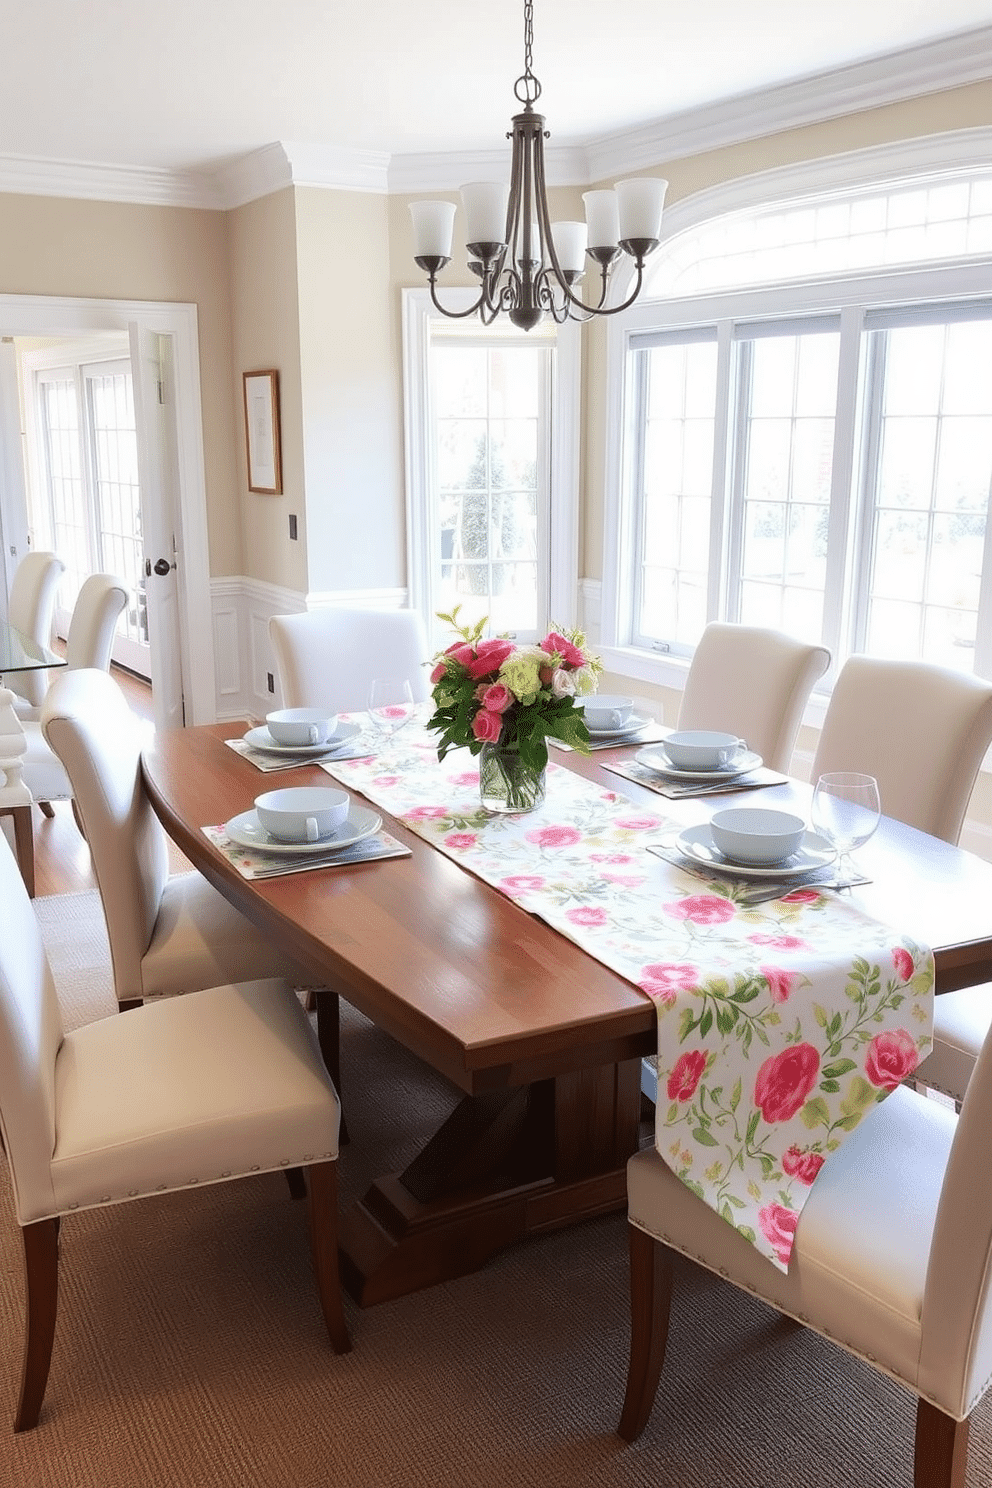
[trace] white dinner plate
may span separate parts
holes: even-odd
[[[622,739],[637,734],[653,721],[649,718],[634,714],[631,714],[625,724],[619,728],[595,728],[587,723],[587,729],[591,739],[615,738]]]
[[[686,770],[675,767],[670,761],[661,743],[640,750],[635,756],[636,760],[656,772],[673,779],[709,782],[733,779],[759,768],[763,762],[761,756],[754,751],[746,750],[730,764],[715,770]]]
[[[341,826],[315,842],[287,842],[274,838],[260,825],[255,808],[238,815],[225,824],[224,830],[228,838],[236,844],[273,854],[288,855],[305,855],[330,852],[347,847],[376,832],[382,825],[381,817],[369,808],[352,805],[347,819]]]
[[[807,831],[797,852],[782,863],[766,866],[746,865],[734,862],[722,855],[714,845],[709,822],[685,830],[678,837],[675,844],[678,850],[695,862],[710,866],[722,873],[749,876],[779,878],[799,877],[828,865],[836,858],[836,852],[827,839],[812,831]]]
[[[311,745],[285,745],[275,740],[266,726],[251,728],[244,735],[244,742],[252,748],[264,753],[286,756],[296,756],[304,758],[320,757],[338,750],[358,736],[361,730],[358,725],[339,721],[334,732],[323,743]]]

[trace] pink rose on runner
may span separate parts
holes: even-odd
[[[769,945],[779,949],[795,949],[805,947],[806,942],[801,938],[785,934],[773,935],[757,933],[747,937],[753,944]]]
[[[679,1057],[669,1075],[666,1088],[669,1101],[689,1102],[694,1094],[707,1064],[707,1055],[703,1050],[688,1051]]]
[[[571,846],[580,841],[582,835],[576,828],[562,824],[560,825],[550,825],[536,829],[526,834],[526,840],[536,846],[543,848],[554,848]]]
[[[787,1265],[790,1259],[798,1220],[798,1214],[777,1203],[772,1203],[759,1211],[758,1220],[762,1232],[775,1251],[777,1258],[782,1265]]]
[[[420,821],[443,819],[450,815],[449,808],[442,806],[422,806],[413,808],[405,814],[407,820]]]
[[[795,1178],[804,1184],[811,1186],[825,1160],[822,1154],[793,1145],[787,1149],[782,1158],[782,1167],[787,1176]]]
[[[608,871],[601,874],[604,881],[628,887],[635,887],[644,882],[644,875],[632,874],[626,875]]]
[[[496,683],[484,688],[482,700],[485,709],[497,714],[501,714],[512,705],[515,700],[511,690],[501,683]]]
[[[646,815],[636,815],[617,819],[616,825],[621,828],[629,830],[649,830],[658,826],[659,822],[658,817]]]
[[[733,904],[725,898],[716,895],[698,894],[662,906],[665,911],[676,918],[692,921],[701,924],[717,924],[724,923],[733,918],[736,912]]]
[[[690,991],[698,985],[698,973],[695,965],[662,963],[644,966],[637,983],[640,989],[655,1000],[670,1006],[675,1002],[677,991]]]
[[[572,668],[582,667],[585,663],[585,658],[582,652],[575,644],[559,633],[552,630],[540,644],[540,649],[550,655],[557,653],[565,665]]]
[[[811,1044],[805,1043],[789,1047],[768,1058],[759,1068],[754,1087],[754,1103],[761,1111],[766,1122],[772,1123],[791,1120],[804,1104],[815,1084],[820,1065],[820,1054]]]
[[[814,888],[798,888],[784,895],[782,902],[791,903],[813,903],[817,901],[821,898],[821,892]]]
[[[914,970],[914,962],[909,952],[903,947],[895,947],[892,954],[895,971],[903,982],[908,982],[912,977]]]
[[[766,979],[771,997],[773,1002],[780,1003],[787,1001],[793,989],[802,979],[799,973],[789,972],[781,968],[770,966],[760,966],[760,973]]]
[[[500,714],[481,708],[474,716],[471,722],[471,727],[474,737],[484,743],[498,742],[502,729],[502,718]]]
[[[872,1084],[890,1091],[894,1090],[916,1067],[919,1061],[916,1044],[910,1033],[904,1029],[877,1034],[868,1045],[865,1063],[865,1073]]]
[[[470,848],[475,845],[477,838],[476,834],[470,833],[451,833],[443,839],[446,846],[455,850],[461,850]]]
[[[499,886],[506,894],[512,896],[542,889],[545,881],[542,876],[534,875],[513,875],[502,880]]]
[[[468,786],[477,785],[479,780],[479,774],[478,770],[462,772],[451,777],[451,783],[460,786]]]
[[[394,775],[380,775],[373,778],[373,783],[383,788],[390,788],[398,784],[401,777]]]
[[[574,924],[591,928],[605,926],[608,922],[608,915],[604,909],[592,906],[575,907],[567,912],[565,917]]]

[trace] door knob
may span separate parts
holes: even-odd
[[[161,558],[154,563],[154,573],[159,576],[167,576],[170,571],[171,566],[166,559]]]

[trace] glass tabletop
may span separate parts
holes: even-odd
[[[5,621],[0,620],[0,674],[63,666],[67,663],[64,657],[37,643],[30,637],[19,631]]]

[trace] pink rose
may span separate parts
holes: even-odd
[[[790,1259],[798,1220],[798,1214],[777,1203],[772,1203],[759,1211],[758,1220],[762,1232],[775,1251],[777,1258],[782,1265],[787,1265]]]
[[[566,919],[579,926],[600,927],[608,923],[607,912],[602,908],[588,906],[571,909],[566,914]]]
[[[664,910],[674,917],[702,924],[715,924],[724,923],[734,917],[735,907],[730,901],[720,896],[703,894],[690,896],[663,906]]]
[[[793,1145],[787,1149],[782,1158],[782,1166],[785,1174],[807,1185],[812,1185],[825,1160],[822,1154]]]
[[[423,806],[413,808],[405,814],[407,819],[417,821],[447,818],[450,814],[449,809],[443,806]]]
[[[753,943],[773,946],[779,949],[793,949],[805,947],[806,942],[800,938],[786,934],[772,935],[756,933],[747,938]]]
[[[615,864],[626,864],[633,861],[631,854],[621,853],[592,853],[589,856],[591,862],[597,862]]]
[[[585,664],[585,658],[581,650],[565,637],[552,630],[540,644],[540,649],[551,655],[557,653],[566,666],[579,668]]]
[[[390,788],[399,783],[401,777],[394,775],[379,775],[374,777],[373,783],[383,788]]]
[[[632,874],[625,875],[620,873],[607,871],[602,874],[603,881],[634,888],[645,881],[644,875]]]
[[[698,985],[698,972],[696,967],[689,964],[662,963],[645,966],[640,974],[637,984],[639,988],[653,998],[662,1000],[668,1005],[674,1002],[676,991],[691,991]]]
[[[502,729],[502,719],[500,714],[491,712],[483,708],[477,711],[472,720],[471,726],[474,737],[483,742],[498,742]]]
[[[503,714],[515,701],[513,693],[503,683],[496,683],[488,686],[484,689],[482,700],[484,707],[492,713]]]
[[[805,1043],[789,1047],[764,1061],[757,1074],[754,1091],[754,1103],[761,1111],[765,1121],[770,1123],[790,1120],[804,1104],[814,1086],[820,1066],[820,1055],[812,1045]]]
[[[822,897],[820,891],[814,888],[797,888],[784,895],[782,902],[793,903],[815,903]]]
[[[565,825],[548,825],[527,833],[526,840],[534,845],[543,848],[567,847],[581,841],[581,833],[575,828]]]
[[[895,947],[892,954],[895,971],[903,982],[909,982],[914,972],[914,965],[912,957],[904,947]]]
[[[430,681],[432,685],[436,684],[445,677],[447,669],[445,663],[442,661],[435,666],[430,675]]]
[[[472,771],[461,772],[450,777],[452,784],[460,786],[470,786],[478,784],[479,778],[479,773],[477,769]]]
[[[475,845],[477,838],[475,834],[469,833],[452,833],[443,839],[446,846],[452,849],[468,849]]]
[[[502,880],[499,886],[506,894],[512,897],[516,895],[539,890],[544,886],[544,877],[535,875],[513,875]]]
[[[492,673],[498,672],[500,666],[514,652],[514,646],[511,641],[501,638],[480,641],[476,646],[474,656],[466,663],[470,676],[476,679],[480,679]]]
[[[451,656],[468,672],[475,658],[475,654],[472,646],[464,642],[457,642],[447,649],[446,654]]]
[[[686,1052],[677,1060],[669,1075],[666,1088],[669,1101],[689,1102],[694,1094],[707,1063],[707,1056],[704,1051],[699,1050]]]
[[[621,818],[617,818],[616,826],[630,830],[648,830],[658,826],[659,820],[656,816],[643,815]]]
[[[776,1003],[784,1003],[788,998],[795,985],[801,980],[800,974],[789,972],[780,968],[769,966],[760,966],[760,971],[766,980],[772,1000]]]
[[[872,1084],[890,1091],[895,1089],[916,1067],[919,1061],[916,1043],[908,1031],[898,1030],[877,1034],[868,1045],[865,1063],[865,1073]]]

